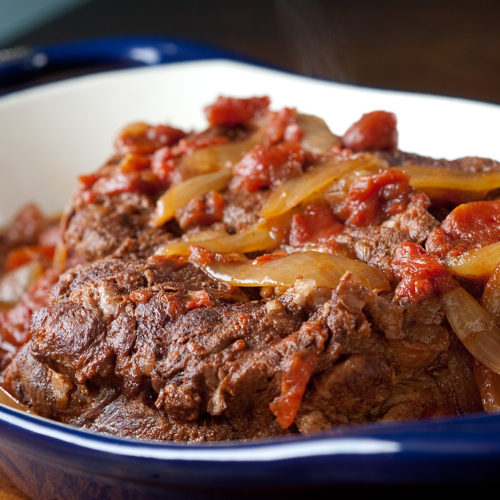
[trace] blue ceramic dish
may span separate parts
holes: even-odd
[[[29,495],[38,498],[206,498],[208,492],[216,492],[217,497],[230,497],[281,492],[291,489],[325,488],[342,485],[446,484],[490,482],[497,480],[500,463],[500,416],[480,415],[411,423],[365,425],[309,437],[298,437],[260,442],[197,445],[163,444],[122,439],[88,432],[0,406],[0,454],[1,468],[13,483]],[[87,66],[125,67],[204,59],[237,57],[226,52],[200,45],[172,40],[126,38],[76,43],[33,50],[0,65],[0,92],[16,86],[28,86],[41,77],[49,77],[54,71],[85,70]]]

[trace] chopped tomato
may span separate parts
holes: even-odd
[[[52,269],[49,269],[36,280],[34,284],[30,287],[21,300],[17,305],[8,311],[0,312],[0,339],[3,349],[7,351],[0,361],[0,369],[6,366],[10,361],[19,347],[23,345],[29,339],[31,318],[34,312],[40,308],[48,304],[50,290],[57,281],[58,273]],[[13,348],[6,349],[4,348],[11,346]]]
[[[148,156],[132,153],[128,153],[120,160],[119,167],[122,173],[137,172],[149,168],[151,161]]]
[[[237,190],[255,191],[262,188],[270,187],[275,187],[283,181],[289,178],[299,175],[302,171],[302,166],[305,159],[305,153],[299,144],[292,142],[284,142],[272,146],[266,147],[260,145],[256,146],[243,157],[241,161],[234,166],[233,171],[233,179],[231,183],[231,188]]]
[[[209,193],[192,199],[188,202],[186,206],[176,211],[176,218],[180,227],[184,230],[190,227],[201,225],[205,226],[221,220],[223,216],[224,205],[224,201],[221,194],[215,191],[210,191]]]
[[[190,261],[191,261],[199,265],[204,266],[208,265],[216,260],[217,260],[217,254],[214,252],[197,245],[191,245],[189,249],[190,255]]]
[[[300,405],[308,383],[318,360],[318,356],[310,353],[303,355],[296,353],[289,362],[282,376],[281,385],[281,394],[271,402],[269,406],[281,427],[285,429],[292,425]]]
[[[396,116],[392,113],[384,111],[376,111],[365,114],[347,130],[343,137],[343,143],[345,147],[349,148],[353,151],[374,150],[388,150],[397,148],[398,137]]]
[[[309,205],[303,214],[297,214],[293,216],[290,234],[290,244],[293,246],[301,246],[307,243],[320,243],[328,241],[335,235],[342,231],[344,226],[335,216],[330,207],[315,205]]]
[[[166,146],[154,152],[152,157],[151,166],[152,171],[160,180],[166,184],[170,181],[170,176],[174,169],[175,165],[174,155],[171,148]]]
[[[156,150],[164,146],[169,146],[177,142],[186,135],[182,130],[165,125],[161,125],[153,126],[142,122],[131,124],[124,128],[115,140],[115,149],[120,153],[124,154],[128,153],[147,154],[152,153]]]
[[[213,145],[229,143],[229,138],[218,135],[214,135],[214,131],[209,129],[208,131],[193,135],[181,140],[172,150],[175,155],[189,155],[198,150]]]
[[[112,195],[128,192],[151,193],[164,188],[165,184],[150,170],[145,170],[141,171],[134,171],[125,173],[120,172],[108,177],[102,177],[93,185],[92,189],[93,193],[99,194]]]
[[[5,266],[7,271],[11,271],[35,259],[40,258],[50,261],[54,258],[55,246],[41,246],[37,245],[35,246],[26,246],[17,248],[10,251],[7,256]]]
[[[457,285],[451,277],[446,269],[436,256],[428,253],[420,246],[411,242],[405,242],[396,250],[392,265],[396,276],[401,280],[395,291],[395,295],[400,301],[417,302],[435,293],[441,294],[454,289]]]
[[[454,257],[474,248],[479,248],[500,241],[500,200],[493,201],[481,201],[465,203],[457,207],[444,219],[440,227],[433,230],[426,243],[426,250],[442,257]]]
[[[78,179],[79,182],[84,189],[88,189],[92,187],[102,176],[103,175],[96,172],[79,176]]]
[[[302,139],[302,132],[296,121],[297,109],[285,108],[277,112],[269,113],[265,130],[265,135],[264,140],[266,145],[274,144],[283,140],[287,141],[298,142]]]
[[[343,220],[350,224],[361,226],[380,222],[384,219],[402,212],[406,209],[412,189],[409,183],[409,178],[407,174],[401,171],[388,169],[370,175],[357,178],[350,187],[344,203],[336,210],[336,214]]]
[[[208,121],[212,126],[216,125],[231,126],[248,123],[256,116],[268,110],[270,100],[268,96],[260,97],[256,97],[240,99],[236,98],[226,97],[219,96],[215,103],[205,108],[205,113]]]
[[[284,257],[286,254],[285,250],[278,250],[272,253],[264,254],[255,258],[253,261],[254,264],[264,264],[264,263]]]
[[[209,294],[204,290],[193,291],[189,292],[189,298],[186,304],[188,310],[197,308],[201,307],[205,307],[211,304],[211,300]]]

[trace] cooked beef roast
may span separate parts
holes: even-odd
[[[277,245],[237,252],[230,246],[223,251],[203,247],[207,229],[225,239],[260,224],[260,211],[279,186],[311,171],[326,158],[357,159],[359,155],[339,146],[340,140],[331,134],[327,148],[307,147],[293,109],[271,114],[263,100],[219,101],[208,112],[212,127],[203,133],[186,135],[176,129],[136,125],[122,133],[117,154],[95,174],[83,177],[62,218],[62,231],[57,257],[61,274],[45,305],[32,314],[31,335],[2,374],[4,388],[40,415],[93,430],[137,438],[194,442],[262,438],[293,433],[309,433],[354,423],[419,419],[481,411],[481,402],[473,371],[473,359],[450,329],[441,297],[444,281],[418,275],[413,283],[418,290],[408,292],[408,275],[395,256],[406,243],[419,248],[441,223],[433,216],[440,210],[427,195],[410,187],[406,174],[389,175],[392,169],[364,171],[331,184],[320,199],[311,196],[289,214],[268,223]],[[213,275],[212,263],[270,262],[288,253],[312,250],[337,254],[369,264],[389,285],[373,291],[347,271],[330,287],[319,287],[305,276],[299,275],[293,286],[239,286],[229,279]],[[246,159],[235,171],[239,179],[225,188],[216,187],[193,198],[188,208],[180,207],[167,223],[154,224],[157,201],[169,187],[182,185],[186,162],[196,157],[207,173],[207,165],[228,145],[237,145]],[[393,166],[422,164],[476,172],[500,171],[499,163],[473,158],[450,162],[374,147],[374,157]],[[189,238],[196,243],[177,255],[157,251]],[[259,143],[248,144],[262,129]]]

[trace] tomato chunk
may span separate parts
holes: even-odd
[[[244,124],[250,121],[256,116],[268,110],[270,100],[268,96],[261,97],[243,98],[243,99],[219,96],[215,103],[205,108],[205,114],[210,125],[232,126],[240,124]]]
[[[153,154],[151,162],[151,170],[163,183],[168,184],[170,180],[170,176],[174,170],[175,164],[174,155],[171,148],[167,146],[159,149]]]
[[[187,134],[184,131],[167,125],[161,125],[153,126],[142,122],[131,124],[124,128],[117,137],[115,141],[115,149],[120,153],[124,154],[128,153],[147,154],[151,153],[164,146],[169,146],[177,142]]]
[[[215,191],[211,191],[203,196],[199,196],[190,200],[185,207],[181,208],[176,211],[176,218],[180,227],[184,230],[190,227],[201,225],[205,226],[221,220],[223,216],[224,205],[224,201],[221,194]]]
[[[102,177],[96,181],[92,188],[93,194],[114,195],[127,192],[152,193],[165,187],[165,183],[160,180],[154,173],[149,170],[135,171],[125,173],[118,172],[111,176],[107,177]],[[93,197],[91,196],[88,201],[92,201]]]
[[[233,178],[231,182],[231,188],[237,190],[255,191],[262,188],[270,187],[275,187],[283,181],[289,178],[299,175],[302,171],[302,165],[305,159],[305,154],[300,145],[294,142],[285,142],[267,147],[259,145],[255,147],[243,157],[241,161],[234,166],[233,171]]]
[[[318,360],[318,356],[309,353],[304,356],[297,352],[291,359],[283,374],[281,384],[281,395],[271,402],[269,406],[281,427],[285,429],[292,425],[300,405],[308,383]]]
[[[411,242],[405,242],[396,250],[392,265],[396,276],[401,280],[395,291],[395,296],[402,302],[418,302],[435,293],[441,294],[454,289],[457,285],[444,266],[436,256],[428,253],[420,246]]]
[[[300,141],[302,137],[302,132],[296,121],[297,111],[292,108],[285,108],[277,112],[273,112],[269,114],[265,130],[265,136],[264,140],[266,145],[274,144],[279,142],[282,140],[296,142]]]
[[[433,230],[426,243],[426,250],[442,257],[455,257],[469,250],[482,247],[500,241],[500,200],[493,201],[482,201],[465,203],[455,208],[443,221],[440,227]]]
[[[347,130],[343,137],[343,143],[345,147],[349,148],[353,151],[372,150],[388,150],[397,148],[398,137],[396,116],[392,113],[384,111],[374,111],[364,115]]]
[[[5,351],[0,357],[0,369],[3,369],[11,360],[19,347],[29,340],[31,319],[34,312],[40,308],[48,304],[50,296],[49,292],[53,285],[57,282],[58,274],[53,269],[49,269],[36,280],[34,284],[30,287],[21,300],[16,306],[9,310],[4,312],[0,312],[0,351]]]
[[[50,262],[54,258],[55,246],[46,246],[36,245],[34,246],[23,246],[12,250],[8,253],[5,266],[7,271],[11,271],[35,259],[41,258]]]
[[[172,149],[174,155],[189,155],[198,150],[213,145],[229,143],[229,139],[226,137],[214,134],[214,130],[209,130],[187,137],[179,141]]]
[[[326,242],[341,231],[344,227],[342,223],[336,218],[330,207],[317,205],[309,205],[303,214],[295,214],[292,220],[290,235],[290,244],[293,246],[301,246],[307,243],[321,243]]]
[[[211,305],[211,300],[209,294],[204,290],[197,290],[189,292],[189,298],[186,304],[187,309],[189,310],[197,308],[204,307]]]
[[[361,226],[380,222],[389,217],[402,212],[406,209],[413,189],[410,187],[408,175],[402,171],[387,169],[371,175],[357,178],[351,185],[345,200],[341,206],[336,210],[336,214],[343,220],[352,225]]]

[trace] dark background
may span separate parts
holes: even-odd
[[[363,0],[255,0],[251,1],[223,0],[91,0],[11,41],[9,45],[36,45],[114,35],[155,35],[179,37],[208,42],[272,64],[310,75],[354,84],[458,96],[500,103],[500,1],[389,1]]]

